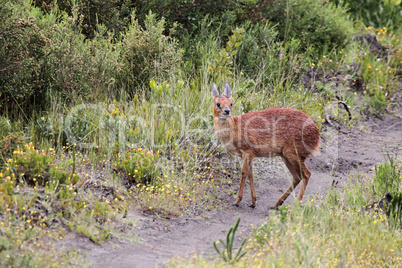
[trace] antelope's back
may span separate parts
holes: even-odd
[[[319,155],[320,136],[318,128],[312,119],[304,113],[298,110],[287,108],[270,108],[263,110],[249,113],[235,117],[235,123],[240,134],[237,138],[243,150],[252,150],[256,156],[262,156],[282,155],[286,152],[296,154],[301,158],[304,159],[311,155]]]

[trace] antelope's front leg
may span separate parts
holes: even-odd
[[[242,176],[241,178],[240,187],[238,192],[237,199],[234,205],[238,207],[243,197],[243,193],[245,182],[248,173],[247,171],[247,167],[246,169],[243,163],[242,171],[241,172]]]
[[[242,175],[241,179],[240,186],[238,193],[237,199],[234,205],[238,207],[243,197],[243,192],[246,178],[250,173],[249,166],[250,168],[249,162],[250,162],[249,158],[251,158],[247,155],[243,155],[243,161],[241,173]]]
[[[251,192],[252,204],[248,207],[255,208],[256,204],[256,193],[253,180],[252,162],[251,159],[248,163],[248,175],[249,181]]]

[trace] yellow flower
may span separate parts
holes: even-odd
[[[152,210],[152,206],[151,207],[150,205],[149,210]]]
[[[0,178],[4,176],[4,174],[2,173],[0,173]]]
[[[8,163],[12,163],[13,160],[12,159],[8,159]]]

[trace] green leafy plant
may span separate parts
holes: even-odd
[[[61,17],[60,22],[51,27],[48,34],[50,40],[47,49],[48,57],[46,63],[45,74],[50,81],[53,96],[55,95],[66,103],[76,103],[82,100],[89,101],[94,101],[97,97],[102,98],[109,97],[115,83],[115,76],[120,66],[118,59],[120,55],[120,50],[112,42],[114,35],[110,32],[103,25],[98,25],[94,36],[91,40],[87,40],[81,28],[76,26],[82,23],[82,18],[77,13],[77,11],[73,11],[72,17],[65,15]]]
[[[400,190],[400,186],[402,179],[400,172],[393,158],[389,156],[389,161],[385,162],[378,166],[375,166],[375,175],[373,178],[373,190],[375,195],[380,198],[387,192],[394,194]]]
[[[368,98],[368,104],[370,108],[371,113],[375,114],[379,114],[383,113],[391,102],[390,100],[386,98],[383,91],[379,90],[376,90],[372,96]]]
[[[2,1],[0,9],[1,18],[0,24],[0,107],[2,114],[6,111],[12,113],[12,115],[18,114],[22,110],[29,111],[33,108],[28,102],[37,96],[36,109],[41,102],[40,96],[43,94],[45,81],[42,76],[42,70],[45,58],[45,48],[46,41],[36,17],[37,10],[33,8],[28,8],[28,2],[16,4],[15,1],[9,3]]]
[[[219,241],[224,247],[223,251],[219,249],[215,240],[213,243],[213,245],[218,254],[220,255],[225,262],[236,262],[240,260],[247,252],[248,251],[243,251],[244,244],[245,244],[247,240],[246,238],[242,241],[240,246],[234,256],[233,253],[233,245],[235,234],[238,228],[241,218],[240,216],[234,226],[230,227],[226,237],[226,242],[225,242],[221,239],[219,239]]]
[[[394,193],[392,200],[387,208],[386,214],[387,212],[388,219],[391,225],[399,228],[402,227],[402,192],[396,192],[398,193]]]
[[[335,49],[344,47],[350,40],[354,27],[352,21],[347,18],[345,8],[323,0],[318,1],[314,0],[288,0],[284,1],[280,0],[275,0],[264,6],[263,11],[264,17],[276,26],[281,40],[286,40],[292,38],[300,39],[302,46],[306,49],[308,45],[314,47],[315,51],[321,53]]]
[[[56,187],[61,184],[73,185],[77,183],[80,177],[77,174],[64,171],[55,163],[53,154],[42,151],[36,150],[32,144],[26,144],[23,149],[13,151],[13,158],[7,159],[8,166],[3,171],[1,180],[5,178],[8,181],[14,181],[18,183],[25,183],[31,186],[44,186],[53,185]]]
[[[170,84],[165,81],[161,84],[158,84],[154,81],[156,80],[150,80],[150,87],[152,92],[157,95],[168,94],[170,93]]]
[[[134,13],[132,16],[132,21],[123,37],[122,43],[120,45],[122,50],[121,54],[122,60],[122,72],[119,78],[121,83],[131,92],[136,93],[137,87],[147,84],[149,79],[156,79],[166,81],[170,77],[178,74],[180,65],[182,61],[183,51],[178,46],[177,40],[164,34],[165,30],[165,19],[156,20],[156,14],[150,12],[147,16],[144,23],[145,27],[141,27]],[[168,30],[173,33],[175,29],[173,28]]]
[[[243,37],[242,34],[244,32],[244,28],[237,28],[233,31],[233,35],[230,36],[225,48],[221,49],[215,56],[213,60],[212,66],[209,66],[209,70],[211,74],[214,81],[219,84],[224,82],[224,79],[226,79],[232,75],[231,67],[233,66],[233,60],[238,51],[239,46],[241,45],[241,41]]]
[[[343,5],[347,7],[348,11],[352,18],[358,20],[362,20],[365,25],[369,26],[380,27],[384,26],[389,27],[396,29],[400,28],[402,21],[402,6],[400,0],[362,0],[358,1],[352,0],[330,0],[338,5]]]
[[[11,129],[11,125],[9,125],[10,129],[8,127],[5,132],[0,134],[0,160],[1,162],[5,162],[6,160],[12,156],[12,152],[18,148],[20,146],[22,146],[23,142],[23,136],[22,132],[18,131],[12,131]],[[1,124],[5,121],[1,122],[2,118],[0,118],[0,128],[2,128]],[[1,168],[2,164],[0,164]]]
[[[155,153],[151,151],[147,151],[146,149],[139,148],[127,151],[123,159],[123,160],[117,162],[116,165],[118,168],[123,170],[131,182],[136,184],[139,183],[144,184],[152,182],[152,179],[159,174],[159,169],[157,165],[159,158],[159,151]]]

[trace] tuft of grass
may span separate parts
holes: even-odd
[[[401,172],[399,168],[398,170],[397,164],[394,158],[390,157],[389,161],[385,162],[380,165],[375,165],[375,175],[373,178],[373,190],[374,194],[377,198],[381,198],[384,194],[388,192],[394,194],[401,191],[401,185],[402,181]]]
[[[247,252],[248,251],[243,251],[243,247],[247,240],[248,239],[243,239],[243,240],[234,256],[233,253],[233,245],[234,237],[241,219],[241,217],[239,217],[234,226],[230,227],[226,237],[226,242],[225,242],[221,239],[218,240],[213,242],[214,249],[217,251],[218,255],[222,257],[222,259],[226,262],[234,263],[239,261]],[[217,245],[219,241],[222,244],[224,248],[220,250]]]

